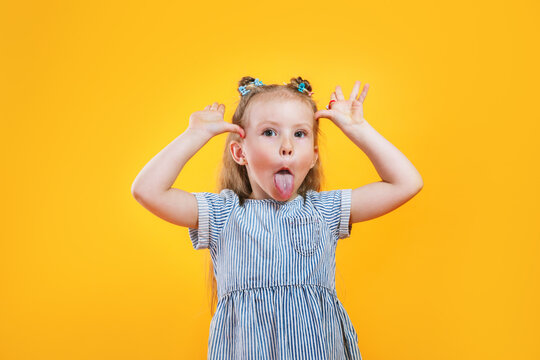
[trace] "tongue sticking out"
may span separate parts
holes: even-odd
[[[279,172],[274,175],[274,183],[279,192],[281,196],[285,198],[289,198],[292,194],[293,190],[294,178],[292,174],[285,172]]]

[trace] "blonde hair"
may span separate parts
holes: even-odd
[[[282,85],[274,84],[258,86],[254,82],[256,78],[245,76],[238,83],[238,88],[244,86],[249,92],[244,95],[238,90],[241,96],[231,122],[245,129],[247,124],[246,111],[249,105],[256,99],[264,101],[277,99],[290,100],[297,100],[306,104],[315,113],[317,109],[317,105],[311,96],[312,88],[309,82],[301,77],[291,78],[290,83]],[[226,141],[222,162],[222,167],[219,176],[219,192],[224,189],[231,189],[238,195],[240,207],[244,205],[245,200],[251,195],[252,190],[246,168],[235,162],[229,150],[230,142],[234,140],[238,141],[242,138],[237,133],[229,132]],[[309,171],[297,192],[304,200],[308,190],[320,191],[323,176],[319,155],[314,166]],[[212,262],[210,260],[208,273],[210,294],[210,313],[214,314],[217,301],[217,286]],[[314,119],[313,127],[314,145],[318,147],[318,142],[320,129],[318,119]]]

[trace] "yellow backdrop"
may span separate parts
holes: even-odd
[[[424,189],[411,201],[383,217],[353,225],[351,238],[340,240],[337,252],[337,291],[359,335],[359,347],[365,360],[540,359],[539,253],[539,156],[538,65],[539,5],[532,1],[455,1],[444,3],[426,1],[271,2],[122,2],[68,1],[3,3],[0,13],[1,40],[2,206],[0,326],[0,359],[203,359],[206,355],[210,317],[206,277],[209,253],[192,249],[187,230],[160,219],[139,205],[131,194],[131,184],[144,165],[187,127],[190,114],[215,101],[226,103],[226,120],[230,121],[238,95],[236,85],[241,76],[254,76],[266,83],[280,83],[298,75],[310,80],[319,109],[327,104],[336,85],[341,85],[347,97],[356,79],[371,84],[364,106],[366,120],[410,159],[424,178]],[[329,119],[322,119],[321,155],[326,177],[323,189],[354,188],[380,179],[370,161]],[[214,191],[226,134],[213,138],[185,167],[174,186],[188,191]]]

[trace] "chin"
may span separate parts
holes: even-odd
[[[294,190],[293,193],[288,197],[281,197],[278,192],[277,196],[275,198],[276,200],[281,201],[286,201],[294,198],[295,194]]]

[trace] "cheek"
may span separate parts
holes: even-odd
[[[302,161],[305,166],[310,168],[315,158],[315,154],[313,150],[309,149],[302,154]]]
[[[271,153],[271,146],[266,146],[253,146],[249,148],[248,152],[248,156],[253,166],[262,167],[269,165],[272,158]]]

